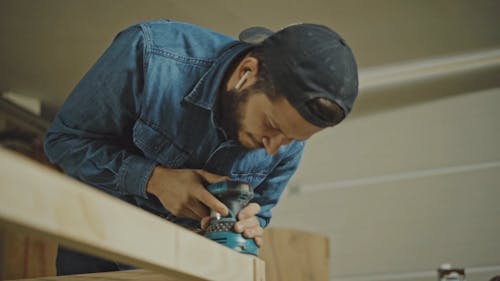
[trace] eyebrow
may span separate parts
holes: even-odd
[[[281,130],[280,126],[277,126],[277,122],[272,118],[269,116],[267,116],[267,117],[269,121],[269,123],[273,129],[275,129],[279,131],[281,133],[287,137],[289,137]]]
[[[247,135],[257,146],[262,147],[263,147],[262,143],[257,140],[252,134],[248,133],[247,134]]]
[[[282,131],[277,125],[276,121],[268,116],[267,117],[271,126],[275,129],[280,131],[281,133]]]

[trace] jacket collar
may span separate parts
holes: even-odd
[[[213,112],[221,84],[224,78],[225,73],[233,60],[241,53],[250,49],[252,45],[238,41],[232,42],[234,43],[229,44],[216,61],[212,64],[208,70],[195,85],[192,91],[187,94],[184,98],[184,100],[198,106]]]

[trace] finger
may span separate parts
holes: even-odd
[[[264,231],[262,227],[258,226],[259,227],[254,227],[245,229],[244,233],[243,231],[243,236],[247,238],[253,238],[258,237],[263,235],[263,231]]]
[[[193,213],[197,215],[198,219],[197,217],[198,220],[209,215],[209,211],[207,207],[196,199],[193,199],[192,201],[191,199],[187,206]]]
[[[194,195],[198,200],[211,209],[219,213],[223,216],[227,216],[228,214],[228,210],[226,206],[202,186],[200,186],[200,187]]]
[[[221,175],[214,174],[206,171],[204,170],[196,170],[196,171],[206,182],[211,184],[212,183],[220,182],[229,179],[229,177]]]
[[[253,202],[249,204],[239,212],[238,217],[239,220],[241,220],[252,217],[259,213],[261,208],[259,204]]]
[[[210,216],[205,216],[207,217],[203,217],[200,222],[200,225],[203,230],[207,230],[206,229],[208,226],[210,220]]]
[[[163,201],[165,200],[160,200],[160,201],[166,210],[167,210],[173,215],[177,217],[189,218],[198,220],[201,218],[191,210],[184,205],[177,205],[170,208],[165,207],[167,204]]]
[[[250,228],[260,227],[260,225],[258,220],[254,215],[253,217],[238,221],[234,226],[234,230],[239,233],[241,233]]]
[[[201,217],[188,208],[183,208],[177,213],[179,214],[173,214],[177,217],[184,218],[188,218],[196,220],[200,220]]]

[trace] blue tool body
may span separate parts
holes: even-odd
[[[253,238],[246,238],[240,233],[234,232],[234,225],[237,221],[237,216],[240,210],[246,206],[253,197],[253,191],[249,185],[245,183],[236,181],[225,181],[212,184],[207,187],[207,190],[228,207],[229,211],[229,215],[225,217],[221,217],[219,214],[212,211],[211,218],[204,236],[236,251],[257,256],[258,254],[258,248]]]

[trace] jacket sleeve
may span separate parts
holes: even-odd
[[[257,216],[259,222],[262,227],[266,227],[270,222],[272,215],[271,211],[278,202],[288,182],[297,169],[301,159],[305,142],[296,141],[291,145],[286,157],[284,157],[273,171],[267,176],[266,180],[257,187],[254,191],[254,197],[251,201],[257,203],[261,206],[261,210]]]
[[[131,137],[133,125],[140,111],[142,96],[145,53],[144,41],[141,29],[137,25],[119,33],[110,46],[72,91],[54,120],[46,135],[44,145],[46,153],[50,161],[63,169],[65,173],[95,187],[119,193],[147,197],[145,189],[152,171],[156,165],[155,161],[146,159],[133,146]]]

